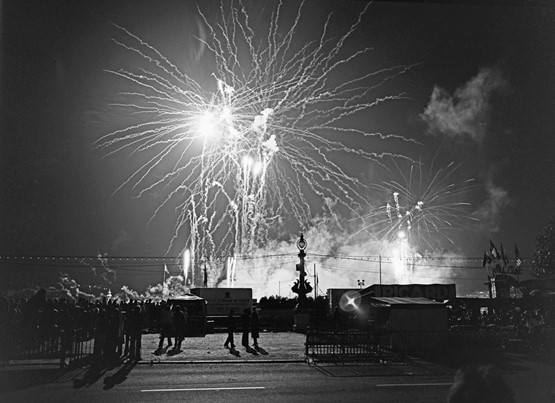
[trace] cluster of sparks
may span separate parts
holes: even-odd
[[[211,59],[201,77],[174,63],[153,46],[121,26],[116,27],[123,39],[114,41],[122,48],[142,60],[135,68],[108,71],[129,83],[133,90],[121,94],[123,101],[114,105],[125,109],[137,122],[103,136],[96,143],[110,155],[124,152],[147,159],[122,185],[136,189],[138,197],[153,192],[163,195],[153,217],[163,208],[176,208],[178,215],[169,248],[176,242],[189,251],[193,274],[201,270],[198,261],[214,261],[216,257],[247,254],[268,236],[269,228],[287,216],[303,226],[314,216],[314,200],[319,200],[324,210],[340,204],[358,215],[366,203],[369,186],[345,172],[337,158],[377,161],[385,155],[363,148],[350,148],[343,139],[387,141],[389,136],[349,127],[346,120],[386,101],[402,98],[402,93],[377,98],[372,92],[386,81],[405,72],[410,67],[400,66],[370,72],[336,83],[343,71],[369,52],[370,48],[363,48],[344,56],[344,47],[360,27],[367,5],[343,34],[333,38],[329,33],[332,15],[326,19],[318,37],[308,41],[295,35],[308,11],[303,1],[291,21],[284,21],[282,1],[274,4],[268,24],[256,23],[267,31],[260,35],[242,1],[221,2],[218,20],[211,19],[198,7],[198,14],[206,33],[196,38]],[[392,136],[405,143],[411,139]]]
[[[394,162],[398,172],[394,174],[397,178],[374,185],[377,190],[385,194],[385,204],[364,217],[366,224],[365,229],[370,231],[377,237],[391,241],[397,241],[402,244],[407,243],[414,247],[419,247],[423,250],[433,251],[438,244],[440,239],[445,239],[453,245],[454,241],[449,236],[450,232],[464,228],[470,223],[478,220],[471,215],[471,204],[465,200],[465,195],[475,186],[473,178],[455,182],[454,177],[459,167],[453,161],[444,168],[437,170],[431,170],[427,173],[423,172],[422,163],[413,163],[408,170],[401,169],[398,164]]]

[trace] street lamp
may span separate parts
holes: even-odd
[[[307,243],[302,233],[301,232],[300,238],[297,240],[296,245],[299,250],[298,256],[299,258],[299,262],[296,266],[296,269],[299,273],[299,278],[293,286],[292,291],[297,294],[298,294],[299,304],[300,307],[304,307],[306,303],[306,295],[312,291],[312,287],[306,279],[305,262],[305,258],[306,254],[305,250],[307,246]]]

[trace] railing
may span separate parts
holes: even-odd
[[[60,366],[65,366],[70,364],[79,359],[85,359],[92,356],[94,352],[94,333],[75,330],[51,330],[46,334],[37,331],[33,332],[32,329],[25,329],[21,328],[9,333],[11,336],[10,340],[6,339],[7,334],[4,334],[3,341],[0,351],[0,361],[6,362],[15,361],[44,360],[58,360]]]
[[[441,351],[448,345],[448,331],[404,331],[382,330],[358,331],[354,330],[338,331],[319,331],[309,330],[306,335],[305,354],[307,360],[358,360],[377,361],[381,359],[383,354],[391,352],[400,354],[434,352]]]
[[[379,356],[379,347],[376,343],[375,333],[363,331],[317,331],[309,330],[306,335],[305,354],[307,360],[313,359],[324,360],[341,360],[357,358],[371,358]]]

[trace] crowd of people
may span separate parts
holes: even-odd
[[[129,300],[125,302],[103,298],[93,301],[81,298],[76,300],[68,298],[47,298],[45,289],[41,289],[29,299],[22,298],[12,299],[0,298],[0,342],[1,346],[0,355],[1,360],[30,356],[45,356],[70,353],[76,344],[94,340],[94,349],[93,356],[97,362],[104,362],[118,359],[125,356],[136,360],[140,359],[140,339],[144,327],[149,325],[148,315],[150,303]]]
[[[116,360],[126,357],[136,360],[140,359],[141,336],[143,332],[160,332],[159,350],[163,349],[166,340],[168,346],[179,352],[190,325],[189,314],[186,307],[162,301],[124,301],[104,298],[93,301],[83,299],[47,298],[46,290],[42,289],[29,299],[16,299],[0,298],[0,346],[0,360],[16,356],[24,356],[26,352],[42,349],[42,353],[52,353],[71,350],[71,343],[94,340],[94,356],[96,361],[103,362]],[[462,300],[448,309],[449,326],[492,326],[517,329],[523,334],[531,336],[537,334],[544,328],[555,327],[555,313],[550,304],[540,303],[523,305],[507,303],[486,309],[475,304],[466,303]],[[240,331],[242,346],[250,348],[249,336],[252,340],[252,346],[257,350],[260,331],[260,321],[257,309],[246,309],[241,314],[231,311],[226,319],[227,335],[224,346],[235,348],[234,332]],[[348,319],[337,310],[329,315],[326,322],[336,328],[348,328]]]
[[[106,364],[126,358],[141,360],[141,340],[143,332],[153,333],[160,332],[159,351],[170,346],[175,353],[181,350],[183,341],[188,333],[190,323],[187,308],[170,302],[145,300],[145,301],[130,300],[126,302],[120,300],[103,298],[93,301],[81,298],[77,300],[66,298],[48,298],[45,290],[41,289],[29,299],[21,298],[12,299],[0,298],[0,343],[3,347],[0,351],[0,360],[5,360],[36,355],[48,356],[62,353],[71,353],[72,345],[81,342],[92,342],[93,350],[91,355],[98,364]],[[258,349],[259,328],[260,324],[257,309],[246,309],[237,319],[231,310],[227,321],[228,339],[225,345],[235,349],[233,337],[235,331],[242,332],[241,344],[249,348],[249,334],[252,338],[254,348]],[[241,326],[235,325],[238,319]]]
[[[543,324],[549,327],[555,326],[555,312],[550,303],[544,303],[540,300],[532,304],[522,306],[508,303],[494,307],[480,307],[475,304],[471,305],[460,302],[448,310],[449,316],[449,325],[459,325],[488,326],[493,325],[501,327],[508,327],[519,328],[528,327],[534,324]]]

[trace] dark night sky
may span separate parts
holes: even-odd
[[[178,64],[193,54],[187,47],[194,8],[190,1],[79,1],[59,0],[51,1],[1,1],[1,99],[0,152],[2,199],[0,215],[2,224],[1,256],[93,256],[100,253],[110,256],[164,256],[174,219],[171,208],[146,225],[157,203],[151,197],[136,199],[129,188],[112,194],[139,162],[123,154],[115,158],[103,158],[103,153],[94,149],[93,142],[125,119],[112,113],[108,105],[123,84],[103,70],[128,64],[124,52],[111,41],[116,23],[148,39]],[[355,43],[347,46],[372,45],[372,69],[395,65],[419,63],[406,74],[385,85],[385,91],[404,91],[409,99],[386,105],[372,116],[377,130],[419,139],[424,145],[408,151],[415,157],[440,154],[442,162],[457,161],[466,176],[475,178],[479,186],[469,197],[482,224],[459,235],[455,253],[464,256],[481,256],[490,239],[504,243],[511,252],[515,241],[524,257],[531,256],[536,238],[555,213],[555,139],[555,8],[532,2],[524,6],[464,4],[376,2],[365,15]],[[315,12],[337,9],[337,30],[351,23],[364,2],[346,1],[308,7]]]

